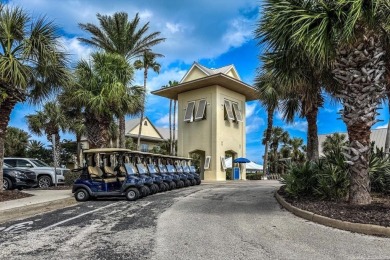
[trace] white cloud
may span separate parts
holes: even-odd
[[[251,122],[246,125],[246,134],[249,134],[255,132],[259,130],[261,126],[263,126],[265,123],[263,119],[259,117],[254,117],[251,121]]]
[[[250,104],[246,103],[246,118],[248,118],[252,116],[255,112],[257,107],[257,104],[256,103]]]
[[[167,22],[166,25],[167,29],[173,34],[180,31],[181,30],[183,26],[177,23],[175,23]]]
[[[156,126],[165,128],[169,128],[169,113],[166,114],[158,119],[155,123]],[[177,110],[176,111],[176,115],[175,120],[176,118],[175,122],[176,120],[176,126],[178,125],[178,121]],[[170,119],[173,120],[173,119],[174,118]]]
[[[88,60],[89,56],[93,52],[93,48],[85,45],[80,42],[76,37],[72,38],[68,38],[62,37],[61,36],[60,41],[62,45],[69,54],[71,55],[70,58],[73,62],[76,62],[82,59]]]
[[[149,72],[149,77],[147,81],[147,89],[149,92],[152,91],[159,89],[163,86],[168,84],[170,80],[171,81],[180,81],[186,72],[185,70],[182,70],[176,67],[177,68],[173,68],[162,71],[160,74]],[[139,83],[139,85],[143,85],[143,73],[137,72],[135,81]]]
[[[223,42],[229,47],[238,47],[253,37],[253,28],[251,28],[251,25],[253,21],[251,21],[247,19],[240,18],[236,18],[230,22],[230,25],[227,31],[222,37]]]
[[[296,121],[291,124],[287,124],[283,126],[284,129],[297,130],[295,131],[305,132],[306,134],[307,130],[307,121]]]
[[[375,128],[376,129],[384,129],[388,127],[388,124],[383,124],[385,125],[380,125]]]

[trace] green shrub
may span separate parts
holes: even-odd
[[[261,173],[258,173],[254,174],[249,174],[246,176],[247,180],[261,180],[263,176],[263,174]]]
[[[317,181],[316,188],[314,188],[314,195],[321,199],[334,200],[338,201],[345,198],[348,193],[349,181],[349,177],[347,172],[336,165],[333,165],[327,162],[322,164],[315,164],[314,169],[315,167],[315,173]]]
[[[314,188],[316,187],[317,181],[313,167],[313,163],[309,162],[305,162],[304,164],[298,164],[292,163],[288,165],[287,174],[284,175],[282,181],[286,186],[285,190],[289,196],[296,198],[311,196],[314,194]]]
[[[228,168],[227,170],[226,168],[226,180],[232,180],[232,168]]]
[[[390,158],[385,155],[381,150],[377,149],[371,152],[369,163],[369,170],[371,187],[371,191],[382,193],[386,193],[386,194],[390,193]]]
[[[82,172],[82,170],[79,171],[75,172],[73,172],[71,171],[65,174],[64,177],[64,181],[65,185],[69,186],[73,185],[74,181],[77,180]]]

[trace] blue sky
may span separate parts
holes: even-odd
[[[138,11],[142,23],[150,22],[151,31],[159,31],[167,40],[156,48],[156,51],[166,56],[158,61],[163,65],[160,74],[149,72],[148,91],[159,89],[170,80],[180,80],[185,73],[191,66],[194,61],[199,61],[203,66],[216,68],[230,64],[234,64],[244,82],[252,84],[256,73],[256,69],[259,65],[258,56],[262,51],[253,38],[253,33],[256,23],[261,15],[259,7],[261,1],[255,0],[213,0],[182,1],[174,0],[135,0],[131,1],[123,0],[106,1],[102,0],[64,0],[60,1],[46,0],[9,0],[8,4],[21,6],[34,16],[46,15],[49,20],[53,20],[61,29],[61,41],[71,55],[73,64],[81,58],[86,58],[94,50],[80,43],[76,37],[88,37],[85,33],[78,28],[78,23],[84,23],[89,22],[97,24],[96,13],[109,14],[119,11],[126,11],[132,18]],[[261,144],[261,139],[266,126],[266,114],[259,101],[247,102],[247,157],[255,162],[262,163],[264,148]],[[327,98],[324,107],[319,111],[318,126],[320,134],[347,130],[336,112],[342,107]],[[149,94],[147,101],[147,115],[157,127],[168,127],[168,120],[169,100]],[[275,112],[275,126],[281,126],[293,136],[302,138],[306,141],[307,124],[305,120],[297,118],[293,125],[282,122],[280,112]],[[41,107],[33,107],[28,104],[18,104],[12,113],[10,125],[27,130],[25,115],[32,113]],[[376,124],[374,128],[386,126],[388,119],[387,105],[384,105],[379,118],[385,121]],[[142,72],[138,70],[133,84],[142,84]],[[62,138],[73,139],[72,135],[65,133]],[[47,138],[33,136],[33,138],[45,142]]]

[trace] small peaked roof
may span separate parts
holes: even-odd
[[[131,136],[130,132],[134,129],[139,126],[140,120],[140,118],[133,118],[135,119],[131,119],[127,121],[126,120],[125,127],[125,134]],[[161,133],[158,128],[154,126],[154,125],[148,117],[144,117],[144,120],[147,120],[160,137],[162,139],[164,139],[164,137]],[[158,138],[153,138],[153,140],[156,140]],[[146,137],[142,135],[141,135],[141,137]]]
[[[258,95],[256,89],[238,79],[232,77],[223,73],[219,73],[186,82],[179,83],[179,85],[161,89],[152,92],[152,94],[165,97],[170,99],[177,100],[180,93],[211,86],[218,85],[243,95],[246,97],[246,101],[256,100]]]
[[[208,76],[215,75],[220,73],[225,74],[227,75],[229,71],[231,71],[232,70],[234,75],[236,75],[237,79],[240,80],[241,80],[239,75],[234,65],[232,64],[219,68],[213,69],[215,68],[208,68],[204,66],[197,62],[194,62],[190,69],[187,72],[183,77],[180,82],[181,83],[187,82],[186,81],[187,78],[194,69],[197,68],[202,71],[205,75],[205,77]]]

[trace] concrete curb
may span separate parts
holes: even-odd
[[[36,204],[9,209],[0,211],[0,224],[10,221],[27,218],[39,214],[44,213],[55,210],[72,206],[78,204],[72,196],[68,198],[55,200]]]
[[[298,208],[293,206],[287,202],[279,195],[277,191],[275,191],[275,197],[277,200],[283,207],[297,216],[311,221],[316,223],[335,228],[348,231],[369,235],[373,235],[384,236],[390,237],[390,228],[377,225],[356,223],[348,222],[330,218],[323,216],[307,211]]]

